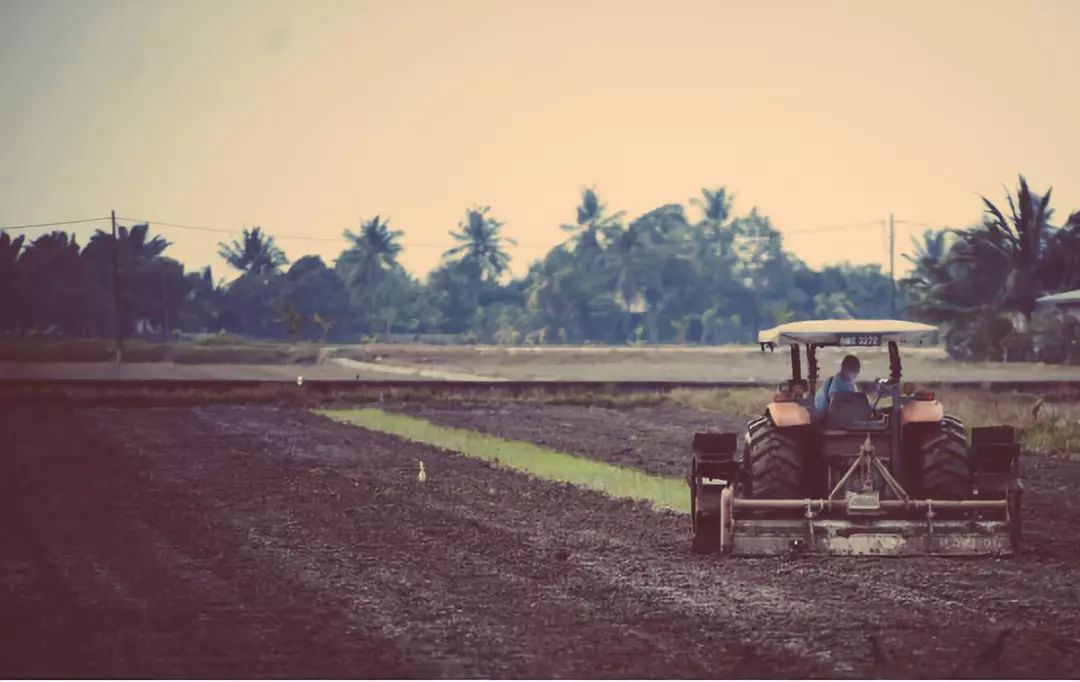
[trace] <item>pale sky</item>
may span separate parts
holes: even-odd
[[[724,185],[735,194],[738,214],[756,205],[787,236],[786,246],[813,266],[840,261],[887,263],[884,229],[876,226],[814,234],[793,233],[824,226],[897,218],[963,228],[979,218],[981,193],[1000,200],[1022,171],[1037,190],[1053,184],[1058,222],[1080,207],[1080,1],[833,2],[385,0],[378,2],[195,0],[0,0],[0,225],[118,215],[230,229],[259,225],[270,233],[332,238],[378,212],[404,233],[403,264],[420,276],[435,265],[468,205],[487,204],[521,246],[512,250],[516,275],[565,236],[558,224],[572,221],[581,188],[592,184],[609,207],[633,217],[668,201],[685,203],[704,186]],[[193,268],[211,263],[217,277],[231,276],[214,254],[221,235],[160,228],[175,243],[167,253]],[[332,262],[345,243],[278,240],[290,258],[316,252]],[[898,224],[899,253],[922,228]]]

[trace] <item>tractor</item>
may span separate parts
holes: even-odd
[[[930,325],[894,320],[821,320],[786,323],[758,334],[762,351],[790,346],[791,378],[783,382],[761,416],[750,421],[743,433],[697,433],[693,439],[689,480],[694,551],[743,555],[772,555],[794,553],[845,555],[1010,555],[1019,549],[1022,486],[1019,467],[1020,448],[1012,426],[973,427],[969,441],[963,422],[947,414],[933,391],[901,381],[900,345],[927,345],[937,330]],[[868,392],[833,393],[824,413],[816,413],[813,400],[819,385],[818,349],[831,346],[863,348],[886,345],[890,376],[876,380]],[[806,356],[807,377],[802,376],[802,354]]]

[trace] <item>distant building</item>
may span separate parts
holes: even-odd
[[[1056,327],[1052,325],[1050,329],[1055,329],[1051,336],[1036,340],[1036,349],[1042,357],[1044,353],[1044,343],[1049,356],[1058,358],[1050,361],[1074,364],[1080,363],[1080,289],[1045,296],[1037,299],[1037,303],[1046,308],[1051,308],[1060,313]]]

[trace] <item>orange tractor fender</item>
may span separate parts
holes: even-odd
[[[766,411],[775,426],[779,428],[808,425],[811,423],[811,416],[809,411],[806,407],[794,402],[771,402],[766,406]]]
[[[941,421],[944,416],[944,409],[942,404],[935,400],[917,400],[907,403],[900,408],[901,424],[922,423],[936,423]]]

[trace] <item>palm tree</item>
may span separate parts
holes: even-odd
[[[345,281],[350,284],[370,284],[381,278],[383,274],[398,269],[397,255],[402,251],[402,246],[396,241],[403,233],[399,230],[390,230],[388,220],[384,220],[377,216],[361,224],[359,234],[346,229],[344,235],[352,244],[342,255],[338,262]]]
[[[952,232],[948,230],[925,229],[921,241],[912,236],[912,245],[914,252],[914,257],[910,254],[904,254],[904,258],[911,262],[915,267],[917,271],[926,271],[931,270],[941,265],[947,253]]]
[[[335,268],[345,286],[346,296],[357,323],[371,331],[389,332],[391,326],[398,316],[398,304],[410,288],[411,280],[397,261],[398,254],[402,251],[402,247],[397,241],[403,232],[389,229],[389,222],[377,215],[371,219],[363,222],[358,233],[346,230],[344,235],[352,244],[337,260]]]
[[[125,270],[133,269],[159,256],[170,246],[171,242],[160,236],[149,237],[149,225],[145,223],[133,225],[130,229],[122,225],[118,227],[117,238],[119,245],[119,257],[121,268]],[[83,257],[102,270],[111,272],[111,267],[113,256],[113,237],[111,233],[98,229],[90,238],[83,252]]]
[[[1041,196],[1031,190],[1023,175],[1014,196],[1007,193],[1008,213],[983,196],[984,216],[981,225],[956,232],[959,238],[949,243],[944,235],[928,238],[911,260],[917,267],[906,281],[913,300],[909,310],[917,318],[942,324],[947,347],[953,356],[967,359],[988,358],[1023,359],[1031,354],[1032,348],[1028,334],[1037,299],[1042,294],[1072,284],[1080,284],[1080,255],[1080,226],[1074,226],[1071,219],[1062,230],[1051,226],[1050,191]]]
[[[789,295],[802,294],[794,285],[795,260],[784,251],[781,233],[773,227],[770,218],[762,215],[755,206],[748,214],[732,221],[730,226],[732,277],[725,285],[733,295],[741,288],[742,317],[749,322],[750,338],[755,340],[761,327],[762,307],[772,299],[788,299]]]
[[[687,227],[683,232],[681,254],[698,273],[706,289],[715,290],[724,288],[733,278],[732,272],[737,260],[733,246],[735,238],[734,223],[724,224],[731,212],[732,197],[722,186],[714,189],[701,188],[701,198],[690,198],[690,204],[702,209],[702,218],[697,224]]]
[[[159,235],[148,239],[149,224],[143,223],[134,225],[129,229],[121,225],[118,230],[118,237],[123,255],[132,259],[151,259],[161,255],[171,243]]]
[[[262,231],[260,227],[256,226],[250,230],[245,227],[242,231],[242,239],[233,241],[229,244],[219,243],[219,256],[225,260],[231,266],[243,272],[264,275],[277,272],[279,268],[289,262],[281,249],[276,246],[273,238]]]
[[[150,236],[148,223],[140,223],[130,227],[118,226],[116,240],[110,232],[98,230],[91,236],[80,256],[83,268],[85,305],[84,318],[89,325],[89,332],[105,335],[112,332],[117,321],[113,295],[114,258],[118,260],[119,276],[120,327],[122,331],[130,331],[136,320],[161,315],[163,278],[175,279],[173,268],[164,266],[162,254],[172,243],[160,236]],[[170,290],[173,295],[179,295],[181,282],[175,280]]]
[[[702,198],[690,198],[690,204],[700,208],[703,212],[705,220],[717,224],[723,223],[731,212],[732,198],[725,188],[719,187],[714,189],[701,188]]]
[[[560,245],[548,253],[546,257],[531,267],[525,292],[527,309],[539,327],[537,332],[543,341],[564,340],[577,340],[582,309],[586,306],[586,295],[582,288],[583,282],[572,255]]]
[[[942,321],[932,312],[940,307],[946,296],[945,288],[951,280],[949,255],[955,233],[948,230],[926,229],[920,241],[913,237],[912,242],[914,254],[903,255],[914,267],[910,274],[900,282],[905,288],[910,302],[908,307],[911,314],[921,318],[935,318],[934,321]]]
[[[1042,272],[1044,286],[1048,292],[1057,292],[1080,288],[1080,210],[1071,214],[1065,225],[1051,236]]]
[[[19,254],[26,236],[19,236],[13,240],[8,232],[4,232],[0,234],[0,271],[6,271],[14,268]]]
[[[450,235],[460,244],[444,253],[444,257],[458,256],[459,261],[470,266],[484,281],[495,281],[507,270],[511,256],[503,249],[506,244],[517,245],[513,239],[502,237],[499,233],[504,224],[488,215],[491,207],[483,206],[467,210],[465,219],[459,223],[460,232],[450,231]]]
[[[732,227],[724,224],[731,212],[732,204],[732,197],[722,186],[714,189],[701,188],[702,198],[691,198],[689,202],[702,210],[703,218],[691,236],[694,247],[693,251],[696,258],[711,252],[715,252],[719,257],[729,254],[734,235]]]
[[[59,326],[69,333],[78,332],[83,316],[80,256],[79,246],[73,237],[60,230],[38,237],[23,250],[19,257],[18,262],[29,305],[29,315],[31,326],[39,330],[44,330],[54,326]]]
[[[581,191],[581,203],[577,208],[577,216],[575,224],[562,224],[562,229],[570,233],[578,251],[597,251],[600,247],[601,238],[608,236],[619,227],[621,218],[625,215],[622,210],[611,215],[605,215],[606,205],[600,202],[594,188],[586,188]]]
[[[986,197],[982,197],[986,209],[983,224],[965,233],[964,237],[972,246],[986,248],[1000,255],[1007,267],[1003,285],[1003,306],[1022,315],[1025,330],[1036,307],[1036,300],[1042,292],[1048,251],[1054,229],[1048,224],[1053,212],[1049,207],[1051,189],[1040,197],[1031,191],[1025,178],[1021,174],[1016,199],[1006,194],[1011,215],[1006,215]]]
[[[646,289],[653,284],[656,271],[653,245],[638,223],[634,223],[615,237],[605,254],[605,259],[614,276],[616,299],[627,312],[635,314],[645,312],[646,308],[645,295]]]
[[[0,331],[18,328],[25,304],[24,293],[20,284],[18,258],[25,240],[24,235],[12,239],[9,233],[4,232],[0,234],[0,293],[0,298],[6,302],[0,308]]]
[[[637,218],[626,229],[616,232],[604,252],[603,261],[614,284],[614,296],[619,305],[628,316],[643,314],[649,342],[654,343],[659,340],[659,315],[667,306],[666,298],[679,297],[670,276],[673,271],[690,272],[679,259],[679,238],[688,228],[681,205],[669,204],[657,208]]]
[[[221,329],[221,313],[224,291],[215,286],[211,268],[207,266],[198,272],[189,272],[184,275],[186,295],[177,319],[177,327],[190,331],[216,331]]]

